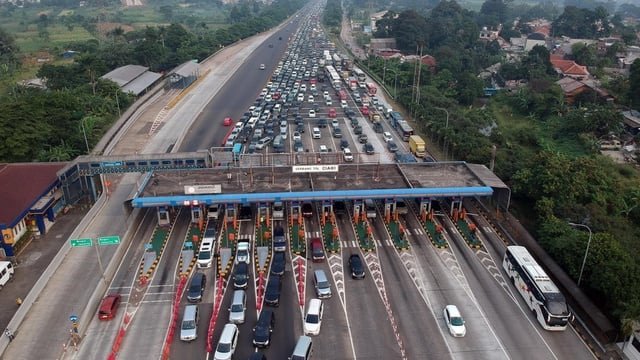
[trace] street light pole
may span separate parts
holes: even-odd
[[[448,148],[447,133],[449,121],[449,113],[447,109],[439,107],[434,107],[434,108],[445,112],[446,114],[445,133],[444,145],[445,151],[445,160],[448,160]]]
[[[85,125],[85,121],[89,118],[83,118],[81,121],[81,126],[82,130],[87,152],[88,155],[89,153],[89,146],[87,137],[86,132]]]
[[[589,236],[587,245],[584,256],[579,275],[577,283],[577,286],[580,287],[582,277],[588,254],[590,246],[590,243],[592,239],[592,232],[589,226],[582,224],[570,222],[567,223],[570,225],[576,227],[583,227],[587,229],[589,233]]]

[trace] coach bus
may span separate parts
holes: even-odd
[[[398,121],[396,129],[403,141],[408,142],[410,137],[410,136],[414,135],[414,131],[410,125],[405,121]]]
[[[360,69],[358,68],[354,68],[353,71],[354,76],[356,77],[359,83],[363,83],[366,82],[366,76],[364,72]]]
[[[571,314],[570,313],[564,297],[557,287],[539,265],[525,247],[519,246],[508,246],[503,261],[503,268],[526,303],[544,329],[554,331],[562,331],[566,329]]]

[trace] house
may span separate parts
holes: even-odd
[[[432,71],[434,71],[436,66],[437,65],[436,60],[433,56],[429,55],[424,55],[421,57],[418,55],[406,55],[408,56],[403,56],[400,60],[401,63],[407,62],[410,63],[415,63],[416,61],[420,61],[420,62],[428,67]]]
[[[631,133],[636,134],[640,133],[640,112],[635,110],[628,111],[622,111],[624,125]]]
[[[479,34],[479,39],[482,41],[486,41],[488,42],[496,40],[499,38],[499,34],[502,29],[502,25],[500,23],[497,30],[490,30],[486,27],[483,27]]]
[[[586,66],[579,65],[572,60],[566,60],[551,56],[550,61],[552,65],[558,74],[564,77],[569,77],[578,80],[582,80],[587,79],[590,75]]]
[[[396,49],[397,47],[395,38],[371,38],[369,46],[369,50],[370,54],[376,54],[376,52],[381,50],[384,49]]]
[[[0,164],[0,181],[3,185],[0,189],[0,201],[3,205],[0,209],[0,230],[2,234],[1,248],[6,256],[14,256],[13,247],[23,239],[25,234],[32,233],[38,235],[44,234],[53,224],[57,215],[65,205],[61,187],[57,174],[67,163],[12,163],[10,164]]]
[[[615,99],[606,91],[598,87],[596,83],[590,80],[586,80],[580,81],[570,77],[565,77],[555,82],[561,87],[565,97],[565,101],[569,104],[574,104],[578,96],[583,94],[592,93],[598,100],[609,102]]]

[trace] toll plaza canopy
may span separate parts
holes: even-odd
[[[242,203],[306,200],[318,201],[375,198],[427,198],[492,196],[495,188],[508,188],[496,176],[483,165],[475,165],[462,162],[435,162],[431,163],[310,165],[296,166],[226,167],[157,171],[149,172],[132,200],[133,207],[181,206],[185,204]]]

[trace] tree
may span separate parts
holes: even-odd
[[[0,28],[0,64],[4,65],[0,68],[0,78],[10,77],[14,72],[20,65],[19,56],[19,49],[15,42],[15,39],[8,33],[4,29]]]
[[[589,45],[579,42],[572,45],[572,55],[574,60],[579,64],[587,66],[594,66],[596,62],[597,57],[596,50],[593,45]]]
[[[507,6],[503,0],[486,0],[482,5],[480,10],[479,17],[479,25],[485,25],[494,27],[505,23],[507,19]]]
[[[628,97],[631,105],[636,107],[640,106],[640,59],[636,59],[632,64],[629,71],[629,90]]]
[[[594,38],[609,35],[610,29],[607,10],[602,7],[598,7],[593,11],[588,9],[580,8],[573,6],[566,6],[564,12],[552,24],[556,36],[564,35],[574,38]]]

